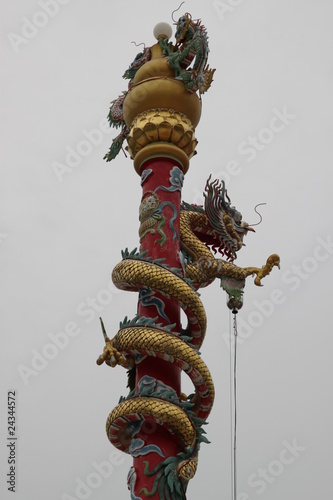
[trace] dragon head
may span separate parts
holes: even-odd
[[[125,79],[133,79],[137,71],[144,63],[148,62],[151,58],[151,50],[149,47],[145,47],[143,51],[137,54],[134,60],[130,65],[128,69],[124,72],[123,77]]]
[[[242,220],[242,215],[231,203],[226,190],[224,181],[215,180],[211,182],[211,175],[207,181],[204,192],[205,204],[204,209],[209,222],[211,232],[209,239],[206,243],[210,245],[215,252],[217,251],[226,256],[229,261],[233,261],[236,257],[236,253],[243,245],[243,239],[248,231],[255,231],[247,223]]]
[[[176,41],[176,45],[178,45],[184,42],[193,38],[194,32],[195,32],[194,25],[191,14],[187,13],[185,13],[185,15],[179,18],[179,19],[176,25],[177,26],[175,35]]]

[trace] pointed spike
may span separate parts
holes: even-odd
[[[168,325],[164,327],[165,330],[169,332],[171,332],[171,331],[176,325],[176,323],[174,323],[169,325]]]
[[[181,338],[183,340],[186,342],[192,341],[194,339],[191,337],[186,335],[182,335]]]
[[[131,325],[131,326],[136,324],[139,317],[139,314],[137,314],[137,316],[136,314],[132,320],[131,320],[129,324]]]
[[[140,318],[140,322],[141,324],[145,324],[148,318],[144,316],[141,316]]]
[[[153,263],[159,265],[163,263],[165,260],[165,258],[159,258],[157,259],[156,259],[152,262],[155,262]]]
[[[101,326],[104,339],[106,340],[107,338],[107,336],[104,324],[102,319],[100,316],[99,320],[100,319]]]

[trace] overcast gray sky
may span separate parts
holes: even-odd
[[[127,87],[121,76],[139,50],[130,41],[154,44],[153,29],[157,21],[171,22],[171,11],[178,7],[178,2],[138,1],[13,0],[2,3],[1,178],[1,376],[1,499],[13,498],[5,479],[9,469],[7,439],[7,391],[16,391],[18,437],[16,449],[17,500],[128,499],[126,477],[132,459],[116,453],[105,435],[105,418],[126,391],[126,371],[94,364],[104,345],[97,316],[102,315],[110,338],[117,332],[119,321],[136,313],[137,294],[116,291],[110,280],[111,271],[120,258],[120,249],[138,246],[138,210],[141,194],[140,181],[129,159],[121,155],[110,165],[102,160],[116,131],[104,127],[109,104]],[[274,269],[260,290],[248,280],[242,309],[239,315],[238,400],[238,500],[311,500],[330,497],[331,489],[332,439],[332,292],[333,240],[332,217],[332,3],[324,0],[227,0],[223,1],[188,1],[178,13],[190,12],[208,28],[210,47],[210,66],[217,68],[212,87],[203,97],[203,114],[196,132],[199,143],[186,178],[182,197],[188,202],[202,203],[202,192],[209,174],[226,180],[231,201],[250,224],[258,221],[253,206],[262,202],[263,223],[250,233],[236,263],[243,266],[262,265],[272,252],[281,254],[281,270]],[[201,447],[198,472],[188,487],[188,500],[198,500],[214,490],[214,498],[230,499],[229,316],[224,293],[216,282],[201,294],[208,317],[208,331],[201,353],[213,376],[218,396],[206,430],[212,443]],[[193,391],[184,377],[184,392]]]

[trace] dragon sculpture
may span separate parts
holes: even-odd
[[[176,457],[169,457],[151,469],[148,460],[145,464],[145,475],[155,477],[152,490],[142,489],[139,493],[149,497],[158,492],[160,499],[184,500],[187,483],[195,474],[200,444],[207,441],[203,428],[214,403],[214,386],[210,373],[199,352],[206,333],[206,313],[196,290],[209,284],[218,277],[222,286],[229,296],[229,307],[237,311],[242,305],[242,296],[246,278],[255,274],[255,284],[261,286],[261,281],[279,262],[278,254],[271,255],[264,266],[240,268],[234,264],[237,252],[242,248],[244,236],[253,229],[242,219],[242,215],[232,206],[223,182],[208,178],[204,193],[204,206],[182,203],[180,217],[181,268],[170,268],[163,263],[163,259],[153,260],[145,253],[125,250],[122,254],[123,260],[113,269],[112,278],[115,286],[123,290],[146,292],[158,292],[159,296],[171,298],[180,305],[188,319],[188,324],[180,333],[175,331],[173,324],[163,326],[155,320],[137,316],[132,320],[125,319],[120,325],[120,329],[113,339],[109,339],[102,324],[105,341],[104,351],[98,359],[97,364],[105,363],[112,367],[120,365],[130,370],[130,394],[121,400],[108,417],[106,428],[109,439],[118,448],[134,456],[162,452],[153,445],[147,445],[135,436],[146,417],[163,426],[179,439],[182,450]],[[165,360],[181,368],[193,382],[195,393],[188,397],[179,398],[173,389],[150,377],[143,377],[136,389],[133,379],[133,368],[147,356]],[[162,245],[163,222],[161,212],[157,213],[156,190],[143,200],[140,210],[140,232],[141,238],[147,232],[161,236],[155,243]],[[129,472],[128,483],[133,499],[137,499],[133,492],[137,474],[133,468]],[[173,190],[183,180],[173,168],[170,187],[164,189]],[[217,252],[221,258],[214,257]]]
[[[125,79],[129,79],[128,90],[123,92],[118,98],[112,101],[107,118],[111,127],[121,128],[121,132],[113,140],[108,153],[104,157],[105,161],[110,161],[116,157],[122,147],[123,143],[129,132],[123,117],[123,105],[126,95],[133,85],[133,80],[136,73],[141,66],[151,59],[151,52],[150,48],[145,48],[143,51],[137,54],[134,60],[129,67],[124,73],[123,78]]]
[[[189,91],[194,92],[199,91],[200,95],[208,90],[212,82],[215,69],[209,69],[207,62],[209,52],[207,31],[201,23],[201,20],[193,21],[190,14],[188,12],[178,20],[175,36],[177,42],[175,47],[167,40],[161,38],[159,41],[164,53],[168,58],[169,63],[176,73],[176,77],[182,80]]]
[[[215,69],[208,69],[207,60],[209,51],[208,44],[208,38],[206,30],[199,20],[195,22],[192,19],[190,14],[187,13],[178,20],[175,34],[176,42],[175,46],[167,39],[160,38],[159,42],[163,50],[164,55],[167,59],[171,68],[175,70],[175,75],[176,79],[181,79],[189,92],[194,92],[198,91],[201,94],[207,91],[212,82]],[[138,53],[134,60],[124,74],[123,78],[129,80],[128,86],[128,90],[123,92],[118,98],[111,102],[108,117],[107,117],[111,127],[120,128],[120,132],[113,141],[108,152],[103,158],[107,161],[111,161],[117,156],[121,149],[124,141],[129,133],[129,129],[126,125],[123,116],[123,103],[128,93],[134,85],[133,80],[137,72],[141,66],[151,59],[151,52],[150,48],[145,48],[142,52]]]

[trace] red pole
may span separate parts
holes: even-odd
[[[170,267],[181,268],[180,255],[180,221],[179,217],[181,193],[180,188],[174,191],[168,191],[161,189],[170,187],[169,174],[175,166],[181,171],[181,164],[169,158],[159,157],[145,161],[141,168],[141,172],[150,172],[143,184],[143,193],[141,207],[145,206],[145,201],[153,196],[156,205],[162,206],[160,217],[164,218],[163,225],[161,232],[165,234],[159,235],[157,231],[144,234],[141,240],[141,252],[146,251],[153,260],[164,258],[163,264]],[[170,362],[152,357],[147,357],[136,366],[136,388],[143,377],[151,377],[174,389],[180,399],[181,387],[181,369]],[[150,318],[158,318],[157,322],[165,326],[169,324],[175,324],[175,331],[181,332],[179,304],[167,298],[157,291],[154,291],[154,304],[145,306],[145,300],[139,300],[138,309],[138,315]],[[152,421],[147,421],[142,426],[136,437],[143,440],[146,446],[152,445],[158,446],[165,458],[175,456],[182,451],[176,439],[166,430]],[[133,465],[137,475],[137,479],[134,491],[136,496],[140,498],[143,487],[152,492],[155,477],[144,475],[145,462],[149,461],[150,470],[164,459],[156,452],[134,458]],[[150,215],[142,217],[141,228],[145,223]],[[159,499],[158,491],[149,498]]]

